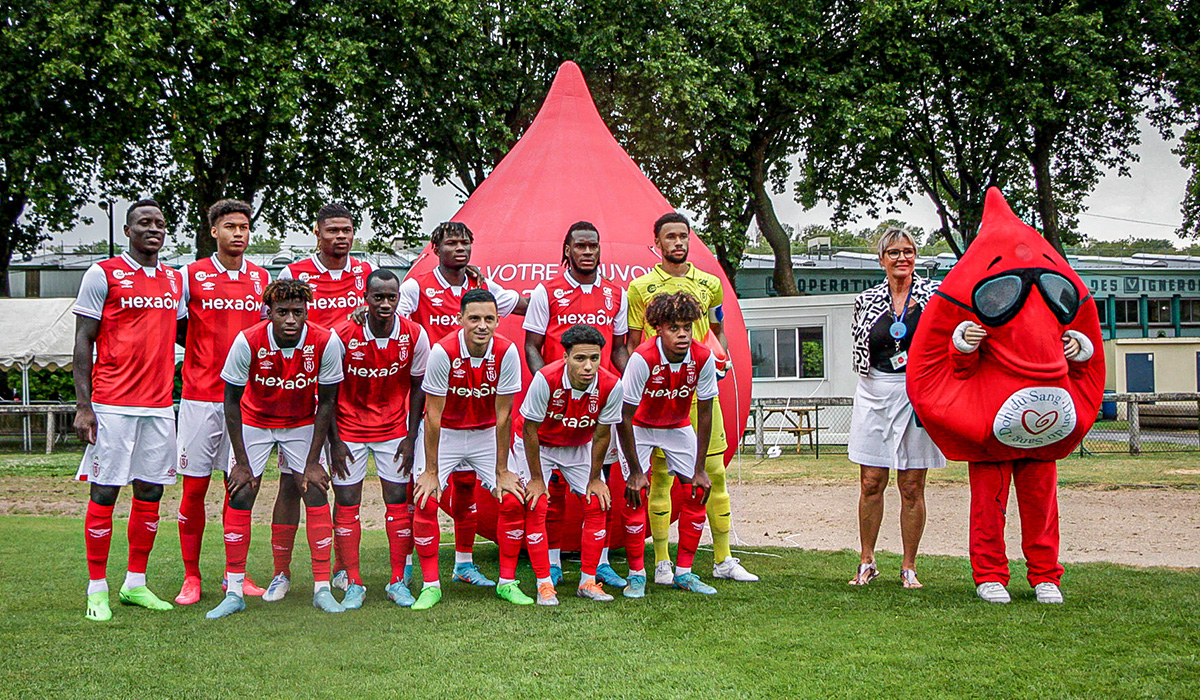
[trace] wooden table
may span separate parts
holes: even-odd
[[[810,447],[819,455],[819,443],[818,426],[815,426],[813,416],[819,408],[811,406],[766,406],[760,408],[763,425],[771,415],[779,414],[783,416],[785,424],[775,429],[776,433],[785,432],[795,435],[797,455],[800,451],[802,438],[807,437]]]

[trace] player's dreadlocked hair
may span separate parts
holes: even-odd
[[[682,223],[690,229],[690,224],[687,218],[683,214],[676,212],[670,212],[659,217],[654,224],[654,234],[656,238],[665,224],[673,223]]]
[[[240,213],[245,215],[248,219],[252,218],[252,209],[250,205],[243,201],[231,199],[224,199],[215,203],[208,209],[207,216],[210,227],[215,227],[220,219],[225,216],[235,213]]]
[[[652,327],[670,323],[685,323],[689,324],[701,318],[703,311],[699,302],[694,296],[684,291],[674,293],[657,295],[653,298],[647,306],[644,316],[646,322]]]
[[[345,218],[350,219],[352,223],[354,220],[353,214],[345,204],[336,202],[323,205],[317,213],[316,222],[318,226],[325,221],[332,218]]]
[[[435,247],[441,243],[446,236],[450,235],[466,237],[468,241],[473,242],[474,237],[472,232],[464,223],[451,221],[441,223],[435,228],[431,235],[431,243]]]
[[[577,324],[568,329],[561,337],[560,343],[568,353],[574,346],[578,345],[587,344],[596,345],[602,348],[605,346],[605,339],[599,330],[591,325]]]
[[[279,279],[268,284],[263,293],[263,301],[267,306],[272,307],[278,303],[286,301],[301,301],[307,304],[313,300],[313,293],[311,287],[305,282],[295,279]]]
[[[562,262],[566,262],[568,258],[567,252],[572,242],[572,236],[577,231],[587,231],[596,233],[598,239],[599,233],[596,227],[588,221],[578,221],[570,226],[564,239],[563,246],[563,255]]]

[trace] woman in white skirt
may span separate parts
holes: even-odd
[[[887,275],[886,281],[861,293],[856,300],[853,325],[855,370],[860,376],[854,398],[848,453],[849,459],[860,465],[861,489],[858,510],[862,561],[850,585],[865,585],[879,575],[875,560],[875,547],[883,515],[883,495],[889,479],[889,471],[895,469],[901,498],[900,520],[903,549],[901,580],[904,588],[921,588],[914,569],[916,556],[925,521],[925,469],[945,466],[945,458],[917,422],[906,392],[907,351],[924,306],[937,287],[937,282],[914,275],[917,252],[915,240],[903,229],[888,228],[878,242],[879,260]]]

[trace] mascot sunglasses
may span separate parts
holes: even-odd
[[[1080,307],[1081,302],[1077,289],[1069,279],[1059,273],[1043,268],[1026,268],[1008,270],[980,281],[972,291],[970,307],[939,291],[934,293],[950,302],[975,314],[982,324],[991,327],[999,327],[1011,321],[1022,309],[1033,287],[1037,287],[1050,310],[1062,324],[1067,325],[1073,321]]]

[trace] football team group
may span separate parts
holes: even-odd
[[[720,280],[687,262],[691,231],[686,217],[672,212],[646,224],[662,262],[624,288],[599,275],[602,236],[594,225],[579,221],[564,232],[562,274],[539,284],[527,298],[500,286],[470,264],[474,234],[464,223],[441,223],[430,235],[437,266],[403,280],[350,255],[356,229],[352,212],[341,204],[325,205],[315,219],[316,253],[283,269],[276,279],[243,257],[251,239],[251,207],[237,200],[220,200],[207,213],[217,252],[178,271],[158,261],[168,227],[158,204],[146,199],[129,207],[124,228],[130,249],[87,270],[77,299],[74,374],[78,402],[75,429],[87,446],[78,475],[91,486],[84,526],[88,569],[87,619],[112,618],[106,574],[116,501],[121,487],[132,486],[128,567],[118,600],[157,611],[173,608],[147,588],[146,568],[157,530],[164,487],[183,478],[178,514],[184,581],[175,603],[190,606],[201,599],[200,553],[206,522],[205,502],[213,470],[224,473],[224,596],[206,617],[221,618],[244,610],[246,595],[278,602],[292,587],[291,557],[303,510],[316,607],[328,613],[360,608],[367,594],[360,572],[360,507],[371,455],[381,486],[391,571],[385,597],[400,606],[426,610],[441,601],[439,507],[454,520],[454,582],[494,588],[498,597],[515,604],[556,605],[566,525],[569,499],[578,499],[581,568],[577,596],[594,601],[613,601],[603,586],[621,588],[626,598],[642,598],[646,591],[645,544],[647,524],[653,541],[655,583],[703,594],[716,593],[692,569],[706,520],[713,538],[715,578],[755,582],[729,549],[730,511],[723,457],[726,445],[717,384],[728,368]],[[270,528],[274,573],[265,590],[246,574],[253,511],[269,456],[276,451],[279,479]],[[472,561],[478,521],[476,482],[491,493],[499,555],[498,579],[490,580]],[[537,581],[534,598],[520,588],[515,568],[524,547]],[[509,314],[524,315],[523,343],[497,334],[498,321]],[[176,342],[183,347],[182,394],[177,417],[172,402]],[[629,570],[622,578],[608,561],[609,546],[625,549]],[[679,517],[676,562],[667,548],[673,504]],[[413,595],[413,549],[422,582]],[[522,354],[532,379],[523,387]]]

